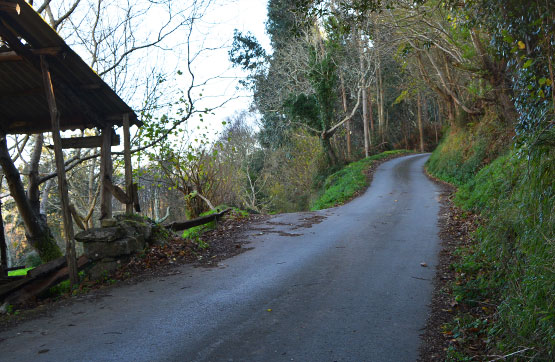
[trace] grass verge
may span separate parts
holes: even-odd
[[[402,150],[393,150],[374,155],[349,164],[340,170],[327,177],[324,184],[320,195],[312,204],[311,211],[319,210],[339,205],[351,200],[357,193],[365,189],[369,184],[369,179],[365,173],[378,161],[384,160],[401,155],[412,153],[412,151]]]

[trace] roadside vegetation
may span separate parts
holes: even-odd
[[[479,316],[463,313],[455,316],[459,328],[474,332],[466,336],[467,340],[476,337],[487,339],[488,353],[519,351],[519,355],[539,360],[551,360],[555,349],[555,307],[553,303],[555,295],[555,271],[552,266],[555,259],[555,178],[555,153],[552,147],[540,147],[537,154],[530,154],[526,148],[515,148],[510,146],[505,153],[483,168],[473,177],[468,177],[465,182],[456,182],[460,187],[454,199],[455,204],[463,210],[479,214],[483,222],[473,235],[475,242],[472,246],[459,249],[462,260],[453,267],[459,276],[453,287],[453,297],[456,302],[470,306],[483,305],[490,312]],[[429,169],[433,174],[449,181],[462,179],[465,167],[454,168],[451,173],[445,168],[438,170],[436,161],[430,158]],[[470,358],[452,345],[449,356],[454,359]],[[450,144],[454,137],[446,139],[436,152],[435,157]],[[451,330],[456,326],[452,325],[446,328]],[[460,349],[464,350],[464,342]]]

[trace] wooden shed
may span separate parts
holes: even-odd
[[[134,112],[65,42],[25,0],[0,0],[0,135],[17,134],[32,134],[52,132],[54,147],[67,248],[68,266],[75,265],[75,254],[71,213],[68,206],[68,193],[64,169],[63,148],[82,148],[101,147],[101,218],[108,218],[112,216],[111,204],[112,194],[125,203],[127,212],[132,212],[135,191],[132,183],[129,129],[131,125],[141,126]],[[111,147],[116,141],[114,126],[123,126],[126,192],[112,185],[112,170]],[[100,136],[62,139],[60,131],[98,128]]]

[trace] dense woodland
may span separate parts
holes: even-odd
[[[251,108],[228,116],[217,136],[201,122],[219,109],[219,103],[207,109],[195,106],[201,98],[194,75],[195,52],[185,53],[181,71],[164,73],[151,63],[144,63],[145,51],[159,47],[166,49],[174,34],[185,40],[195,29],[195,21],[211,10],[211,1],[196,0],[178,8],[169,0],[126,3],[117,11],[105,1],[97,0],[30,2],[54,28],[81,52],[94,70],[138,110],[144,125],[133,138],[135,172],[140,184],[142,215],[160,222],[190,219],[223,204],[258,213],[310,210],[327,176],[351,162],[387,150],[435,151],[428,165],[429,172],[462,188],[456,197],[465,209],[483,213],[485,220],[477,238],[481,241],[465,263],[475,294],[498,289],[499,312],[490,332],[498,338],[496,348],[507,353],[529,347],[521,356],[546,360],[553,358],[555,327],[554,301],[555,129],[554,59],[555,55],[555,5],[552,1],[488,0],[408,1],[366,0],[269,0],[266,27],[272,49],[264,49],[252,34],[235,31],[228,55],[232,63],[248,75],[240,83],[252,93]],[[45,261],[62,254],[59,208],[49,134],[9,137],[0,144],[1,168],[17,166],[29,205],[39,224],[35,227],[20,218],[22,205],[13,199],[3,175],[0,192],[9,263],[15,265]],[[89,228],[98,225],[99,169],[95,149],[65,154],[76,227]],[[169,20],[144,39],[133,36],[153,11],[164,12]],[[123,178],[121,154],[115,153],[115,177]],[[50,238],[37,239],[37,233],[47,233]],[[137,69],[151,67],[147,75]]]

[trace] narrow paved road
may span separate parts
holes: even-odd
[[[216,269],[181,267],[178,274],[112,290],[100,300],[81,301],[57,311],[53,316],[26,323],[13,330],[0,334],[0,361],[331,361],[414,361],[418,358],[419,334],[425,324],[438,248],[436,221],[438,212],[437,188],[422,172],[427,155],[416,155],[396,159],[382,164],[376,172],[372,185],[364,195],[343,206],[319,212],[279,215],[253,227],[246,235],[254,249],[225,261]]]

